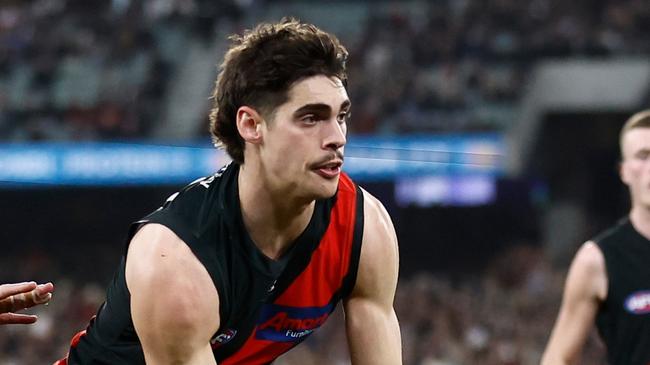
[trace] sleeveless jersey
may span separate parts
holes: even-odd
[[[593,240],[601,250],[604,256],[608,281],[608,291],[606,300],[602,303],[597,314],[596,323],[600,334],[606,344],[608,355],[608,360],[611,365],[650,365],[650,241],[635,230],[629,218],[621,220],[618,224],[598,236]]]
[[[129,241],[141,226],[148,223],[159,223],[169,228],[185,242],[208,271],[217,289],[219,297],[220,327],[211,340],[214,355],[219,365],[245,364],[256,365],[269,364],[282,354],[301,342],[325,322],[339,301],[350,293],[355,283],[360,254],[363,228],[363,194],[347,175],[341,174],[337,192],[334,197],[316,201],[312,217],[306,228],[280,260],[271,260],[259,250],[248,234],[243,224],[238,192],[238,180],[239,166],[233,162],[212,176],[196,181],[172,196],[161,208],[131,226]],[[96,364],[144,364],[144,355],[132,323],[129,301],[130,297],[125,280],[125,253],[117,272],[107,291],[107,299],[86,329],[74,337],[67,358],[59,361],[57,365]]]

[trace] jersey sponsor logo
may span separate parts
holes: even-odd
[[[224,331],[219,333],[210,341],[211,344],[213,349],[225,344],[232,340],[237,333],[237,330],[232,329],[228,329]]]
[[[260,318],[257,324],[256,338],[259,339],[277,342],[297,342],[302,340],[323,324],[329,316],[333,308],[332,303],[322,307],[297,307],[283,306],[272,304],[267,304],[262,307]]]
[[[650,290],[645,290],[643,291],[638,291],[633,293],[626,298],[624,305],[626,310],[631,313],[639,315],[644,314],[650,313]]]

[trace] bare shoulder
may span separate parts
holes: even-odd
[[[378,290],[392,288],[393,293],[397,282],[399,259],[397,238],[393,224],[389,215],[382,203],[376,197],[362,189],[364,196],[364,228],[358,277],[355,291]]]
[[[587,241],[581,246],[573,259],[566,281],[561,307],[555,324],[541,361],[542,365],[575,363],[581,352],[594,322],[600,303],[605,299],[607,288],[607,281],[605,271],[604,257],[598,245],[591,241]]]
[[[131,267],[135,266],[140,267],[144,261],[152,259],[157,259],[157,256],[163,257],[172,252],[177,252],[184,256],[185,247],[189,252],[189,248],[175,233],[165,226],[160,224],[146,224],[135,234],[129,245],[127,257]]]
[[[368,246],[370,252],[378,254],[384,258],[390,260],[394,259],[397,260],[398,254],[398,243],[393,223],[389,214],[381,202],[369,192],[362,190],[364,195],[364,225],[363,246]]]
[[[167,227],[159,224],[147,224],[138,231],[130,243],[127,256],[127,278],[131,270],[143,278],[154,277],[169,271],[176,273],[179,278],[186,276],[194,277],[198,280],[209,279],[209,274],[202,264],[192,252],[188,245]],[[165,278],[172,283],[176,282],[175,276]],[[203,272],[208,276],[204,277]]]
[[[362,189],[364,196],[364,224],[366,228],[364,230],[364,238],[367,237],[366,232],[370,233],[372,238],[376,238],[372,235],[373,231],[377,233],[378,238],[384,238],[379,241],[385,242],[390,246],[397,246],[397,241],[393,224],[389,214],[383,205],[378,199],[368,192]]]
[[[185,243],[167,227],[157,224],[148,224],[141,228],[131,241],[128,251],[126,265],[126,276],[127,286],[131,295],[131,304],[135,322],[139,315],[140,330],[146,322],[157,329],[180,327],[197,329],[204,328],[206,334],[217,330],[219,322],[218,310],[219,300],[217,291],[207,270]]]
[[[605,273],[605,263],[603,254],[598,245],[591,241],[586,241],[579,249],[576,254],[572,265],[580,268],[590,274]]]
[[[580,286],[590,294],[595,295],[597,299],[602,300],[606,297],[607,291],[607,278],[606,267],[604,257],[602,252],[598,245],[592,241],[586,241],[577,252],[572,262],[567,281]]]

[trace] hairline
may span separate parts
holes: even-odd
[[[325,73],[317,73],[315,74],[301,77],[292,82],[283,92],[284,96],[284,101],[272,107],[268,106],[263,106],[255,107],[251,105],[251,107],[257,111],[264,119],[270,122],[274,121],[277,114],[278,109],[282,106],[290,102],[291,98],[290,94],[294,87],[299,83],[313,77],[323,76],[331,80],[334,79],[338,80],[343,88],[347,91],[345,84],[341,78],[335,75],[328,75]],[[351,102],[348,97],[346,100],[350,106]],[[341,105],[343,105],[344,101]],[[264,110],[269,109],[271,110]]]
[[[636,113],[629,118],[625,123],[620,132],[619,137],[619,145],[621,160],[624,160],[625,157],[624,152],[624,144],[625,138],[631,131],[643,128],[650,128],[650,109],[647,109]]]

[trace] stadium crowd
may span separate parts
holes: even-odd
[[[0,7],[0,140],[88,140],[145,137],[158,120],[169,79],[188,38],[200,40],[212,36],[213,22],[222,17],[236,18],[237,10],[231,2],[187,1],[160,1],[47,0],[4,2]]]
[[[499,255],[482,270],[471,274],[424,272],[401,280],[398,287],[395,307],[400,320],[404,347],[404,365],[532,365],[538,363],[558,309],[565,272],[552,267],[538,247],[526,246],[514,246]],[[56,286],[54,297],[50,305],[33,311],[39,315],[38,323],[28,326],[4,326],[0,332],[0,352],[6,356],[0,360],[6,365],[46,364],[65,354],[70,338],[85,326],[103,300],[106,278],[89,280],[93,276],[99,278],[112,263],[87,262],[73,271],[63,263],[75,254],[69,254],[59,258],[38,250],[31,250],[29,255],[1,257],[0,264],[4,273],[13,272],[13,278],[0,277],[0,281],[7,282],[17,277],[37,279],[43,277],[53,280]],[[341,310],[339,308],[322,328],[304,343],[278,361],[278,365],[349,364]],[[602,347],[593,335],[581,363],[595,365],[602,363]],[[107,247],[95,249],[99,258]]]
[[[491,130],[503,130],[511,124],[531,66],[542,59],[576,57],[597,58],[650,55],[650,3],[646,0],[563,1],[559,0],[450,0],[377,3],[359,0],[351,2],[366,8],[355,34],[338,33],[325,21],[303,17],[337,33],[350,50],[349,91],[355,105],[351,131],[358,134]],[[240,31],[269,8],[284,6],[281,0],[43,0],[13,1],[0,4],[0,141],[61,141],[151,138],[159,123],[172,77],[182,61],[187,41],[210,42],[225,37],[214,30]],[[518,246],[500,254],[482,270],[473,273],[425,272],[400,279],[395,303],[402,330],[406,365],[537,365],[559,307],[566,268],[554,268],[539,247]],[[72,334],[84,327],[102,301],[114,258],[121,249],[113,247],[111,254],[94,253],[92,263],[81,252],[70,249],[53,254],[43,248],[0,255],[0,282],[31,280],[53,281],[57,287],[51,305],[34,310],[41,318],[32,326],[4,326],[0,331],[0,363],[10,365],[47,364],[64,355]],[[278,365],[349,363],[342,320],[333,318],[304,344],[278,361]],[[602,364],[602,348],[594,336],[586,349],[582,364]],[[208,138],[204,127],[197,122],[196,137]],[[336,2],[342,18],[347,16],[344,2]],[[324,6],[315,0],[311,7]]]
[[[354,33],[339,32],[325,19],[311,19],[310,14],[293,14],[315,22],[338,34],[350,50],[350,93],[355,104],[355,115],[352,131],[356,133],[401,133],[419,131],[503,130],[511,123],[531,65],[544,58],[633,56],[650,54],[650,46],[645,36],[650,29],[650,3],[643,0],[562,1],[558,0],[496,0],[486,1],[382,2],[378,5],[360,0],[352,3],[362,6],[362,15],[356,18],[346,11],[347,3],[336,3],[345,22],[358,24],[359,30]],[[251,25],[271,8],[282,9],[284,1],[128,0],[34,0],[30,1],[5,1],[0,8],[0,140],[84,140],[149,137],[158,124],[170,86],[170,79],[180,64],[189,41],[212,42],[226,38],[219,31],[237,32]],[[207,136],[197,115],[197,135]],[[304,0],[312,8],[331,6]]]

